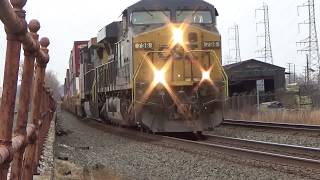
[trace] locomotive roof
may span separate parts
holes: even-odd
[[[140,0],[140,1],[127,8],[126,10],[130,13],[134,11],[147,10],[157,10],[186,9],[190,10],[205,9],[209,9],[213,11],[215,11],[215,10],[214,6],[209,3],[208,3],[203,0]]]

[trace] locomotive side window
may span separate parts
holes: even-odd
[[[138,12],[133,12],[131,16],[131,20],[132,24],[136,25],[140,25],[157,24],[164,24],[170,21],[170,11],[140,11]]]
[[[179,10],[177,11],[176,12],[176,18],[177,22],[185,22],[189,23],[204,24],[211,24],[213,23],[212,14],[210,11],[197,11],[183,10]]]

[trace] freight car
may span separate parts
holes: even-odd
[[[82,111],[81,104],[81,100],[79,96],[80,92],[80,62],[80,51],[82,48],[87,46],[88,42],[89,41],[75,41],[71,52],[70,54],[69,65],[69,69],[67,69],[65,81],[64,86],[64,97],[63,104],[64,108],[75,114],[76,114],[80,115]]]
[[[111,23],[99,31],[97,38],[92,39],[85,48],[81,49],[81,71],[80,75],[81,87],[81,106],[85,115],[103,119],[107,121],[125,126],[136,126],[154,132],[199,132],[211,130],[222,122],[223,107],[228,89],[228,79],[221,64],[221,37],[218,31],[216,21],[219,12],[214,6],[202,0],[142,0],[122,11],[122,21]]]

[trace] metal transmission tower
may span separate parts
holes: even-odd
[[[239,27],[236,23],[235,25],[229,28],[229,56],[232,57],[233,61],[237,63],[237,62],[241,62],[240,44],[239,33]],[[230,43],[232,43],[233,44],[230,49]],[[234,55],[231,55],[232,54]]]
[[[300,45],[305,47],[304,48],[297,51],[300,52],[306,52],[307,54],[307,64],[308,68],[306,70],[309,77],[306,77],[312,81],[314,81],[316,78],[318,82],[318,85],[320,85],[320,64],[319,47],[317,35],[316,24],[315,11],[315,7],[314,0],[308,0],[308,2],[307,3],[300,6],[298,6],[298,15],[300,14],[299,11],[300,8],[308,8],[308,19],[301,23],[299,23],[299,32],[300,30],[300,25],[307,25],[309,33],[308,37],[297,43]]]
[[[257,17],[258,12],[262,12],[263,14],[263,20],[257,22],[257,31],[258,35],[257,38],[257,42],[259,42],[260,38],[263,38],[264,40],[264,44],[262,49],[256,51],[260,55],[256,58],[263,59],[265,62],[273,64],[273,58],[271,42],[270,24],[269,21],[269,8],[267,4],[265,3],[262,4],[264,5],[260,8],[256,9],[256,19]],[[258,32],[258,25],[263,25],[264,27],[264,34],[263,32],[261,36]]]

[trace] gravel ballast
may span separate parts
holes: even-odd
[[[146,141],[136,140],[133,138],[119,136],[105,131],[100,128],[96,128],[92,126],[88,126],[86,122],[78,119],[68,113],[64,112],[59,114],[58,123],[61,131],[66,133],[56,137],[56,147],[55,152],[57,158],[63,159],[80,167],[84,168],[85,172],[88,169],[100,169],[102,173],[107,172],[106,176],[113,174],[116,179],[220,179],[299,179],[308,179],[295,173],[281,172],[274,168],[257,167],[246,165],[232,161],[227,161],[223,158],[219,157],[219,155],[210,157],[199,155],[185,151],[181,151],[177,149],[153,144]],[[68,176],[72,172],[65,174]],[[96,126],[104,126],[98,124]]]

